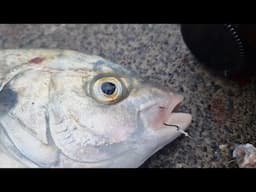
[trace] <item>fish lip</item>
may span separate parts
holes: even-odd
[[[142,110],[140,110],[141,114],[146,113],[146,111],[148,111],[152,110],[152,113],[146,114],[145,115],[147,117],[142,117],[144,115],[140,115],[142,120],[144,125],[144,127],[149,127],[149,129],[153,130],[157,130],[166,126],[163,125],[165,124],[172,114],[174,114],[182,103],[184,99],[185,98],[181,95],[177,94],[169,93],[163,99],[156,101],[153,103],[149,103],[144,105]],[[184,114],[188,114],[186,113],[181,113]]]
[[[184,99],[184,97],[180,95],[173,95],[173,94],[168,98],[168,102],[165,106],[166,110],[166,112],[170,114],[171,113],[175,112],[181,105]]]
[[[186,114],[188,113],[178,112],[179,107],[181,106],[184,99],[184,97],[180,95],[174,94],[172,94],[168,99],[168,103],[166,104],[164,109],[162,110],[165,110],[160,122],[157,123],[160,125],[156,126],[156,128],[160,128],[167,127],[163,124],[168,124],[168,121],[173,114]],[[178,126],[179,128],[179,125],[173,124],[174,126]],[[157,114],[156,115],[157,117]]]

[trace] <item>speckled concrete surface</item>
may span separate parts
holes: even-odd
[[[200,65],[194,58],[186,47],[180,34],[179,25],[165,24],[152,25],[140,24],[135,25],[131,24],[127,25],[101,25],[97,24],[93,25],[66,24],[50,25],[39,25],[32,24],[22,25],[13,25],[5,24],[0,26],[0,48],[53,48],[72,49],[86,53],[99,55],[120,64],[137,71],[142,77],[146,78],[170,88],[184,95],[185,99],[183,110],[192,112],[193,117],[193,121],[188,130],[193,139],[182,136],[162,149],[148,160],[142,167],[168,167],[172,168],[181,167],[205,168],[212,167],[238,167],[232,160],[232,151],[236,144],[249,142],[256,145],[256,120],[254,113],[256,110],[256,93],[255,80],[243,86],[218,78],[211,74]]]

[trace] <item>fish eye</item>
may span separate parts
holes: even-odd
[[[120,101],[127,95],[127,91],[125,86],[122,81],[118,78],[113,76],[105,76],[107,77],[102,77],[98,78],[94,81],[90,91],[93,98],[97,100],[99,102],[106,104],[112,104],[116,103]]]

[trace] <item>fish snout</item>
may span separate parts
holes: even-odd
[[[157,134],[166,136],[175,135],[181,131],[183,131],[188,127],[192,120],[192,118],[191,114],[180,112],[178,112],[180,106],[184,98],[182,95],[176,94],[172,92],[169,92],[169,93],[162,97],[148,103],[144,105],[140,112],[140,116],[144,126],[145,127],[150,130]]]

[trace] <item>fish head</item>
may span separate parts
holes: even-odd
[[[49,124],[52,137],[55,143],[67,157],[77,162],[84,163],[97,167],[138,167],[154,153],[175,139],[181,133],[176,129],[184,130],[188,127],[191,121],[191,115],[186,113],[175,113],[174,108],[182,102],[183,97],[175,93],[146,82],[138,77],[135,73],[121,66],[101,58],[94,63],[90,69],[85,67],[71,73],[68,71],[56,74],[52,78],[52,83],[50,87],[49,118],[50,116]]]

